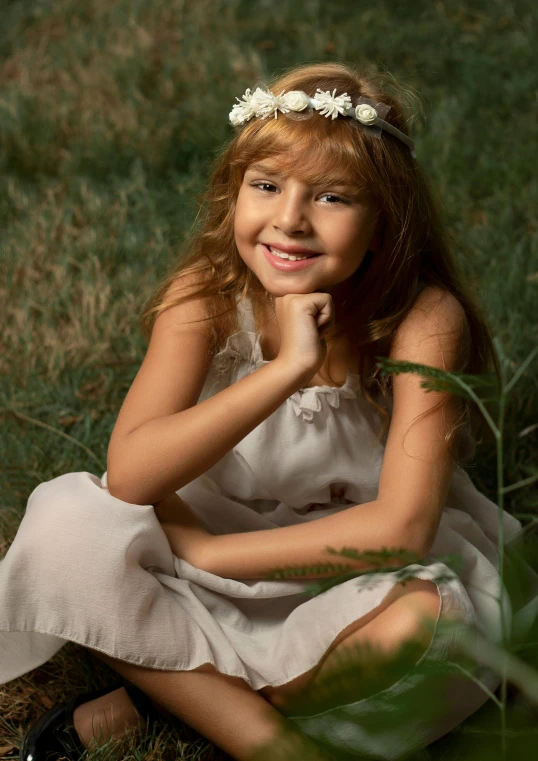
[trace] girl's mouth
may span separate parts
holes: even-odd
[[[295,271],[304,269],[311,266],[322,255],[314,255],[307,258],[294,261],[286,258],[282,258],[271,252],[271,250],[265,244],[261,244],[263,252],[266,258],[272,266],[281,271]]]

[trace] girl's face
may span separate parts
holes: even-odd
[[[375,235],[377,224],[376,210],[369,205],[364,196],[347,183],[315,187],[304,183],[292,176],[284,177],[279,174],[275,164],[266,160],[252,165],[246,171],[237,199],[234,223],[235,240],[240,256],[270,294],[277,296],[293,293],[328,292],[337,300],[346,292],[346,282],[355,272],[361,263]],[[275,259],[267,249],[267,244],[273,248],[300,247],[318,253],[316,257],[306,260],[299,267],[288,260]],[[296,253],[298,257],[306,254]]]

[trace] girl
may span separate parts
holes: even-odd
[[[365,643],[386,655],[413,641],[417,658],[455,659],[461,623],[489,633],[498,630],[497,507],[477,490],[461,465],[473,458],[478,412],[459,396],[423,390],[420,375],[380,376],[377,355],[458,371],[482,374],[490,361],[500,373],[488,329],[452,257],[434,200],[406,130],[401,90],[383,78],[339,63],[301,66],[237,99],[229,118],[237,132],[215,164],[206,198],[208,212],[178,265],[153,298],[141,321],[150,347],[119,414],[108,449],[107,470],[100,478],[87,472],[67,473],[39,485],[31,494],[19,531],[0,568],[0,683],[5,683],[48,661],[69,639],[88,648],[123,677],[115,690],[77,697],[48,712],[27,734],[20,758],[36,761],[63,735],[63,752],[89,745],[97,732],[121,734],[129,724],[143,726],[151,705],[181,718],[236,759],[250,758],[286,728],[296,747],[313,748],[329,759],[332,749],[390,759],[440,738],[483,705],[488,695],[467,677],[454,677],[452,699],[441,721],[408,720],[406,733],[368,731],[376,697],[361,683],[342,696],[340,708],[318,705],[316,712],[294,712],[295,699],[310,694],[349,649]],[[404,548],[418,560],[407,564],[413,578],[403,587],[395,570],[384,573],[375,585],[363,574],[312,597],[304,594],[311,579],[335,576],[335,567],[297,579],[267,579],[272,570],[339,562],[325,550],[346,546],[360,551]],[[405,701],[412,680],[377,674],[376,688]],[[436,556],[457,552],[465,562],[457,576],[450,571]],[[512,539],[522,524],[505,513],[504,536]],[[499,685],[498,675],[486,671],[481,677],[491,691]],[[373,562],[346,561],[352,569],[375,569]]]

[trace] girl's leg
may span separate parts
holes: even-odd
[[[138,727],[144,731],[146,727],[146,722],[138,713],[125,689],[121,687],[101,697],[78,706],[75,710],[73,716],[73,722],[82,743],[87,747],[99,744],[110,737],[122,737],[128,727]]]
[[[238,761],[256,758],[260,761],[272,759],[284,761],[299,749],[321,761],[328,761],[329,757],[320,753],[314,743],[242,679],[221,674],[209,663],[191,671],[163,671],[146,668],[119,660],[91,649],[94,654],[113,669],[132,682],[168,711],[178,717]],[[101,728],[103,740],[111,734],[110,725],[96,720],[103,718],[102,706],[107,705],[110,720],[112,697],[116,716],[120,710],[119,703],[123,701],[125,710],[122,718],[128,715],[134,725],[140,718],[125,690],[122,688],[104,697],[78,707],[75,726],[78,732],[92,726],[91,712],[95,714],[93,721],[93,733],[98,737]],[[280,755],[275,744],[276,738],[286,729],[290,755]],[[125,724],[117,723],[114,736],[121,736],[125,730]],[[97,706],[100,712],[99,718],[95,710]]]
[[[308,687],[315,687],[316,678],[321,678],[337,664],[340,653],[347,647],[367,641],[385,651],[398,647],[405,638],[421,636],[418,625],[423,615],[435,620],[439,607],[439,597],[434,583],[414,578],[404,586],[396,585],[378,607],[349,626],[335,639],[320,662],[310,671],[279,687],[266,687],[254,692],[241,678],[224,676],[207,663],[198,669],[180,672],[151,670],[111,658],[97,651],[91,650],[113,669],[136,684],[155,701],[237,759],[248,758],[253,749],[273,739],[281,728],[284,718],[279,710],[286,711],[295,697]],[[121,736],[128,725],[144,724],[125,691],[121,689],[77,708],[74,717],[76,729],[86,745],[101,732],[104,739],[111,735]],[[358,686],[349,700],[359,700],[362,696]],[[238,714],[242,717],[241,727],[233,720]],[[427,635],[424,641],[424,650],[430,642]]]
[[[417,647],[414,661],[407,664],[409,668],[425,653],[432,640],[433,628],[440,609],[440,598],[435,583],[426,580],[414,579],[401,590],[396,591],[397,597],[373,618],[349,633],[335,645],[319,665],[311,685],[315,689],[317,680],[322,679],[329,674],[334,667],[338,665],[342,652],[348,648],[366,643],[370,644],[381,654],[388,655],[397,651],[404,642],[413,642]],[[375,691],[387,688],[391,682],[386,675],[375,673]],[[353,695],[347,696],[351,700],[357,701],[367,696],[367,692],[361,693],[360,689],[354,689]],[[428,625],[424,627],[423,620],[428,620]]]
[[[421,648],[421,654],[425,652],[431,641],[432,633],[431,628],[423,628],[423,620],[428,619],[432,627],[437,617],[440,607],[440,600],[436,585],[430,581],[416,578],[407,581],[405,585],[397,584],[387,595],[379,606],[351,624],[338,635],[317,665],[297,678],[278,687],[266,686],[259,691],[273,706],[284,712],[289,712],[293,705],[294,698],[316,690],[316,684],[337,667],[345,650],[351,647],[367,643],[380,652],[387,654],[395,651],[406,641],[413,641]],[[357,701],[367,696],[367,692],[361,692],[361,685],[356,685],[352,695],[342,696],[342,701]],[[383,674],[375,673],[376,691],[388,687],[390,683]]]

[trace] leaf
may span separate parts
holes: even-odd
[[[465,386],[474,389],[481,389],[490,393],[488,397],[481,397],[485,401],[494,400],[498,398],[500,390],[496,376],[492,372],[481,375],[448,372],[435,367],[399,360],[392,360],[385,357],[376,356],[378,366],[381,370],[381,375],[408,373],[418,374],[428,379],[421,386],[427,390],[444,392],[448,391],[456,395],[467,397],[469,394]]]

